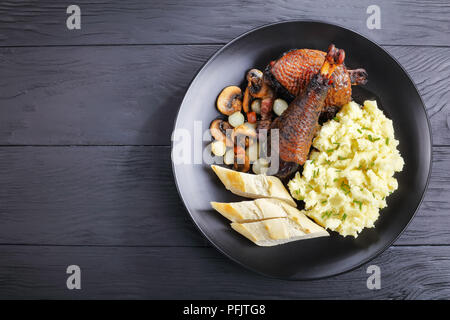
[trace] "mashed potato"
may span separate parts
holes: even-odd
[[[380,209],[386,207],[386,197],[398,188],[397,180],[393,177],[394,173],[402,170],[404,162],[397,148],[399,143],[394,137],[394,132],[391,120],[385,117],[382,111],[377,108],[376,101],[365,101],[363,109],[356,102],[351,102],[344,106],[334,119],[329,121],[323,125],[318,135],[313,142],[313,147],[318,149],[311,152],[309,157],[304,166],[302,174],[298,173],[288,184],[292,197],[305,202],[305,213],[319,224],[324,227],[337,232],[344,236],[350,235],[355,237],[365,228],[374,227],[374,222],[378,219]]]

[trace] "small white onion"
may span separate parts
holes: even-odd
[[[264,158],[261,158],[258,160],[261,166],[264,167],[269,167],[270,162],[268,162],[270,161]]]
[[[257,161],[256,160],[254,164],[253,162],[252,169],[252,171],[256,174],[260,174],[261,172],[261,167],[259,162]]]
[[[282,99],[277,99],[274,101],[273,108],[274,112],[279,116],[288,108],[288,105],[286,101]]]
[[[269,170],[269,168],[267,167],[261,166],[260,169],[260,174],[267,175],[267,173]]]
[[[260,114],[261,112],[261,100],[259,99],[255,99],[251,104],[251,108],[256,114]]]
[[[268,172],[269,168],[269,163],[266,159],[260,158],[261,159],[257,159],[253,164],[252,169],[255,174],[265,174]]]
[[[211,145],[211,149],[212,153],[216,156],[222,156],[225,154],[226,150],[226,146],[224,142],[216,140],[217,141],[212,142]]]
[[[257,123],[252,123],[246,122],[243,124],[249,128],[256,130],[257,126]]]
[[[233,149],[228,149],[230,150],[227,150],[224,156],[224,162],[226,165],[230,165],[234,164],[234,153]]]
[[[239,111],[230,115],[228,119],[229,124],[234,127],[237,127],[243,124],[244,124],[245,119],[243,114]]]

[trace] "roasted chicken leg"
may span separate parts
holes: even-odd
[[[292,99],[298,96],[302,96],[306,92],[309,83],[319,71],[323,64],[327,53],[322,51],[310,49],[295,49],[285,53],[277,60],[270,62],[265,71],[265,77],[270,80],[272,86],[285,95]],[[325,107],[332,106],[340,107],[351,101],[352,85],[366,84],[367,80],[367,72],[363,69],[348,70],[344,64],[340,64],[336,68],[331,78],[333,82],[333,87],[329,89],[328,93],[325,100]]]
[[[333,87],[333,75],[335,71],[340,72],[345,57],[345,53],[342,49],[338,49],[331,44],[319,72],[311,76],[311,79],[303,92],[294,99],[290,104],[287,110],[279,117],[274,120],[270,127],[272,133],[274,129],[277,129],[279,134],[279,141],[278,148],[271,147],[271,152],[278,150],[280,162],[280,167],[277,175],[281,178],[286,178],[296,171],[299,165],[303,165],[307,159],[313,138],[317,130],[319,117],[330,91]]]

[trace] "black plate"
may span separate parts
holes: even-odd
[[[396,138],[400,141],[399,149],[405,161],[404,171],[396,174],[400,188],[388,198],[388,207],[382,210],[375,228],[364,230],[357,239],[350,237],[344,238],[331,231],[331,237],[299,241],[273,247],[259,247],[232,230],[226,219],[211,209],[209,201],[240,201],[245,199],[233,195],[225,189],[207,164],[173,164],[174,174],[179,193],[194,222],[206,238],[217,248],[231,259],[246,267],[259,273],[273,277],[292,279],[314,279],[338,274],[353,269],[372,259],[390,246],[410,222],[422,200],[429,179],[431,164],[431,135],[429,121],[421,98],[414,84],[399,63],[377,44],[354,32],[339,26],[314,21],[291,21],[264,26],[249,32],[235,39],[218,51],[202,68],[192,82],[181,105],[175,124],[175,129],[186,129],[194,136],[194,121],[203,121],[202,129],[206,130],[212,120],[219,115],[215,107],[215,100],[224,86],[242,84],[246,70],[255,67],[263,69],[267,63],[291,48],[311,48],[326,50],[330,42],[346,51],[346,64],[349,68],[364,67],[370,76],[367,86],[353,89],[354,100],[361,102],[365,99],[375,99],[388,117],[393,120]]]

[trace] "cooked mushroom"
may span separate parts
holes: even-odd
[[[210,130],[211,134],[216,140],[224,142],[228,147],[232,147],[233,145],[233,140],[230,139],[232,135],[231,131],[229,131],[229,133],[227,136],[227,130],[228,130],[233,130],[232,126],[227,122],[221,119],[217,119],[212,122],[210,126]]]
[[[236,86],[229,86],[224,88],[218,97],[217,102],[217,107],[220,112],[225,115],[230,115],[238,111],[241,111],[242,105],[242,92],[240,88]]]
[[[253,95],[261,90],[263,82],[263,74],[260,70],[256,69],[252,69],[247,72],[246,78],[248,82],[244,94],[243,100],[243,104],[242,106],[245,113],[249,113],[249,106],[253,97]]]
[[[249,91],[249,87],[248,86],[245,90],[243,98],[243,102],[242,107],[245,113],[247,113],[249,110],[250,100],[251,102],[252,98]]]
[[[244,124],[242,124],[234,129],[231,135],[231,139],[234,143],[235,142],[237,137],[240,137],[236,143],[238,144],[242,141],[244,141],[244,140],[239,140],[243,137],[245,137],[245,142],[245,146],[247,147],[255,141],[256,141],[257,135],[257,134],[256,130],[252,127],[248,125]]]
[[[255,138],[257,137],[257,133],[255,129],[250,125],[244,123],[244,124],[241,125],[235,128],[233,131],[232,137],[234,137],[238,135],[243,135],[251,138]]]
[[[250,169],[250,163],[249,158],[246,154],[244,148],[238,146],[236,147],[235,148],[235,158],[233,168],[235,170],[243,172],[248,172]]]
[[[263,72],[257,69],[252,69],[250,70],[249,70],[246,77],[248,81],[248,86],[250,95],[254,96],[256,94],[260,92],[263,86],[263,80],[264,82],[263,76]]]

